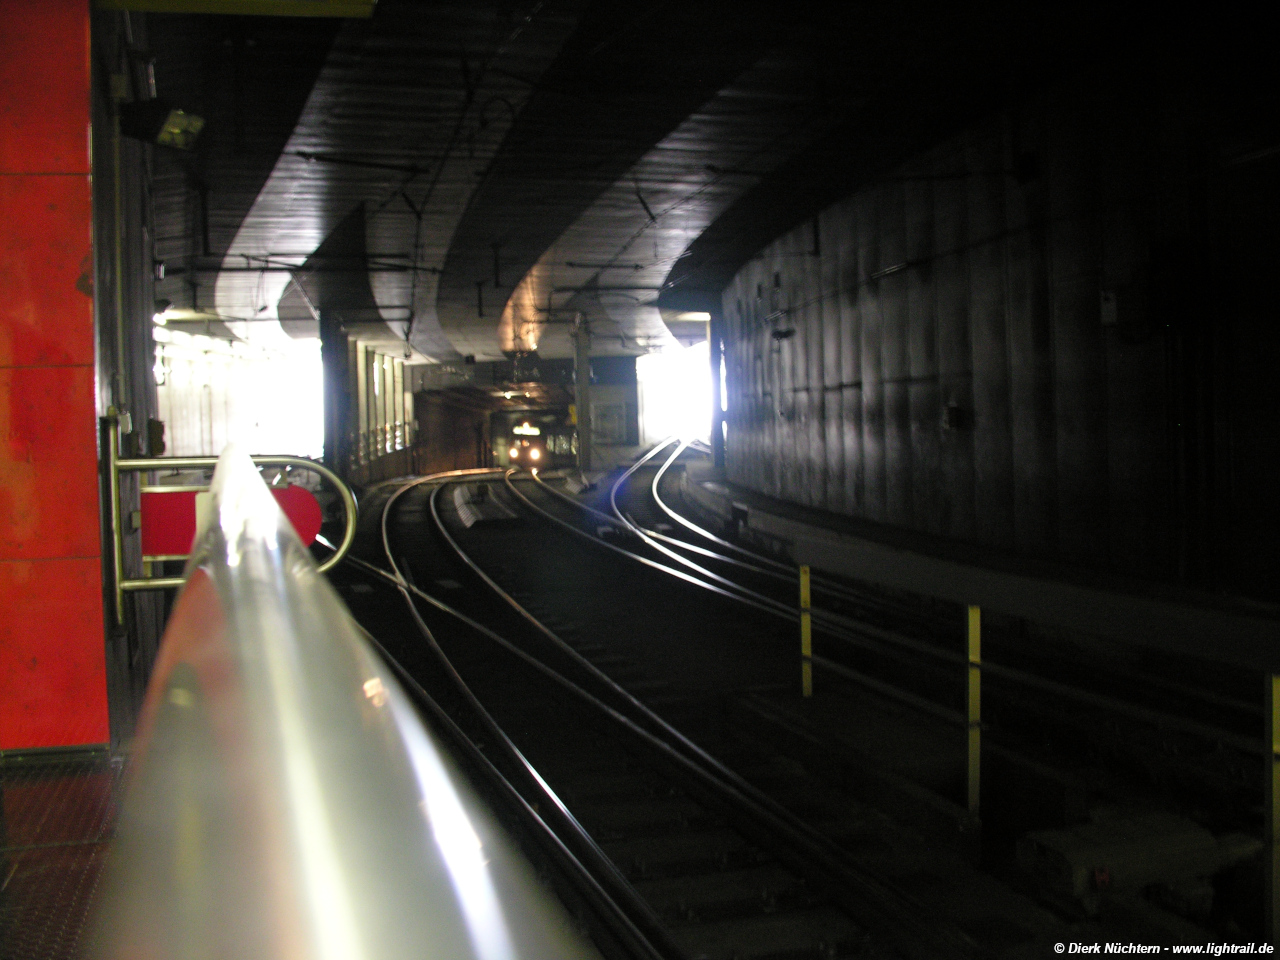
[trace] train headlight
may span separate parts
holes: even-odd
[[[529,452],[529,458],[536,461],[536,460],[540,459],[541,451],[537,448],[531,448]]]
[[[518,447],[513,446],[509,450],[509,456],[513,459],[518,458],[520,452]]]

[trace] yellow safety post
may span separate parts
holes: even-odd
[[[967,657],[968,661],[967,706],[967,799],[969,812],[976,817],[980,811],[981,733],[981,615],[979,606],[967,607]]]
[[[800,615],[802,670],[802,696],[807,698],[812,696],[813,689],[812,678],[812,636],[811,613],[811,582],[810,567],[802,564],[799,568],[800,600]]]
[[[1265,773],[1266,845],[1264,896],[1264,937],[1273,944],[1280,945],[1280,906],[1276,903],[1280,894],[1280,674],[1270,674],[1267,678],[1267,737],[1270,747]]]

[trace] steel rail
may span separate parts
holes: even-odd
[[[574,695],[604,713],[608,718],[693,775],[705,781],[708,772],[690,758],[680,753],[675,747],[641,727],[637,723],[538,659],[482,624],[410,584],[409,588],[414,594],[471,627]],[[394,586],[397,582],[393,575],[356,557],[348,557],[346,561]],[[903,904],[894,904],[887,910],[877,902],[877,908],[891,913],[894,908],[902,909]],[[902,897],[896,891],[886,887],[881,893],[886,893],[891,897]],[[720,792],[725,789],[723,784],[716,782],[710,787]],[[964,950],[958,955],[969,956],[973,952],[963,943]],[[842,872],[850,868],[837,863],[835,869]],[[902,923],[903,915],[891,918],[897,922]],[[879,883],[863,876],[862,882]],[[936,946],[930,943],[926,948],[933,950]],[[914,910],[908,917],[916,916]],[[807,872],[801,867],[798,872]]]
[[[509,471],[505,479],[514,496],[535,512],[572,533],[600,546],[672,576],[781,618],[798,622],[800,617],[799,611],[738,585],[738,590],[748,596],[730,592],[677,569],[662,564],[613,544],[608,543],[540,508],[513,486],[511,478],[515,471]],[[815,610],[813,614],[814,623],[831,639],[866,647],[865,634],[894,646],[915,651],[940,660],[960,663],[967,662],[964,655],[869,624],[859,623],[829,611]],[[616,525],[620,521],[602,514]],[[543,489],[554,493],[554,489],[544,484]]]
[[[400,593],[418,630],[450,680],[479,720],[520,774],[548,804],[553,814],[578,848],[576,853],[595,867],[594,878],[608,890],[614,903],[620,900],[629,907],[628,923],[640,937],[636,944],[642,955],[660,960],[684,960],[684,954],[670,939],[665,927],[554,791],[522,753],[471,690],[442,649],[412,599],[415,590],[395,559],[390,543],[388,519],[396,501],[409,490],[427,483],[438,482],[434,495],[446,481],[467,477],[492,476],[499,471],[484,468],[443,472],[414,480],[397,488],[383,506],[380,525],[384,552],[391,569],[388,579]]]
[[[645,528],[647,533],[655,539],[681,549],[715,560],[755,571],[761,574],[792,582],[795,576],[789,577],[775,571],[762,568],[741,560],[725,556],[707,548],[670,536],[649,528]],[[571,506],[619,529],[628,529],[625,523],[616,517],[594,508],[566,494],[547,483],[539,471],[535,470],[529,473],[534,482],[545,492]],[[514,479],[525,479],[517,474]]]
[[[452,616],[492,641],[500,645],[538,669],[543,669],[542,663],[512,644],[488,627],[426,592],[412,583],[408,583],[407,588],[418,597],[442,612]],[[600,681],[616,688],[619,695],[633,702],[640,709],[648,712],[649,708],[575,651],[570,648],[568,652],[572,654],[575,662],[589,671]],[[396,579],[389,573],[357,557],[347,556],[346,562],[354,565],[366,573],[383,579],[393,586]],[[926,712],[946,711],[947,709],[915,695],[891,687],[887,694],[912,704],[919,702],[927,703]],[[868,676],[822,657],[814,656],[814,662],[842,673],[850,679],[859,680]],[[883,646],[873,645],[872,649],[885,650]],[[542,624],[534,620],[534,625],[540,629]],[[505,596],[500,587],[496,591]],[[518,602],[507,601],[518,607]],[[883,682],[872,680],[876,685]],[[953,719],[948,715],[943,719]]]
[[[681,443],[674,454],[667,460],[655,475],[652,486],[655,502],[672,520],[702,537],[741,554],[746,555],[767,565],[794,574],[793,568],[787,564],[761,556],[755,552],[719,537],[684,517],[666,505],[658,495],[658,485],[662,477],[683,451],[691,443],[686,441]]]
[[[797,577],[793,574],[785,574],[775,570],[753,564],[747,561],[728,556],[679,538],[666,535],[651,528],[641,527],[649,537],[678,549],[763,576],[793,585],[797,582]],[[636,522],[633,515],[627,514],[632,521]],[[554,490],[547,485],[546,489]]]
[[[506,650],[533,668],[593,705],[607,712],[620,722],[632,723],[629,719],[562,674],[480,622],[424,591],[411,582],[406,586],[410,592],[436,609],[453,617]],[[570,647],[562,652],[570,654],[572,660],[649,720],[661,727],[669,726],[665,721],[580,654]],[[357,557],[349,556],[346,561],[370,575],[375,576],[394,586],[398,583],[394,575]],[[514,608],[524,609],[499,586],[494,585],[481,570],[475,569],[483,580]],[[532,625],[545,635],[545,626],[525,612]],[[552,633],[548,638],[558,645],[565,642]],[[683,734],[671,727],[671,732],[683,739]],[[702,750],[690,741],[689,746],[695,751]]]
[[[1248,754],[1263,755],[1268,753],[1265,745],[1229,730],[1133,704],[1119,698],[1084,690],[1044,678],[1022,669],[985,662],[982,671],[1007,682],[1045,691],[1094,706],[1102,706],[1153,726],[1221,742]],[[968,659],[962,654],[873,625],[852,621],[838,614],[816,609],[812,613],[813,621],[829,638],[866,647],[866,635],[889,645],[951,663],[964,664]],[[810,657],[812,663],[877,691],[947,720],[953,720],[947,708],[911,692],[899,689],[824,657]],[[671,444],[669,439],[658,446],[623,475],[611,491],[611,503],[619,485],[646,461]],[[682,444],[662,468],[670,466],[686,444]],[[799,612],[785,608],[792,619],[799,620]],[[669,573],[680,573],[658,564],[650,564]],[[605,544],[618,552],[629,553],[621,548]],[[628,528],[639,533],[634,524],[628,523]],[[738,590],[751,593],[739,584]],[[712,540],[720,540],[704,530]],[[690,522],[687,526],[702,530]],[[663,505],[670,516],[672,510]],[[654,491],[659,478],[655,476]]]
[[[986,662],[982,670],[1004,681],[1052,692],[1064,697],[1095,706],[1104,706],[1161,729],[1167,729],[1222,742],[1249,754],[1266,753],[1265,747],[1231,731],[1131,704],[1123,700],[1074,688],[1019,669]],[[883,650],[875,640],[936,659],[953,663],[964,663],[966,658],[957,651],[951,651],[869,624],[857,623],[827,611],[815,610],[813,614],[815,625],[831,638],[866,647],[868,634],[873,645]],[[538,507],[511,485],[511,470],[503,476],[512,493],[536,512],[579,536],[673,576],[770,613],[798,621],[800,612],[784,608],[780,610],[759,604],[612,544],[606,543]],[[908,691],[898,689],[824,657],[814,657],[810,662],[951,723],[948,708]]]
[[[752,559],[773,569],[779,578],[793,583],[797,578],[795,567],[762,555],[757,552],[726,540],[681,515],[662,500],[659,490],[661,480],[683,450],[694,445],[690,442],[681,445],[663,464],[656,473],[651,485],[651,494],[654,501],[665,514],[695,534]],[[906,612],[880,601],[869,598],[864,594],[819,573],[811,575],[814,589],[848,602],[874,605],[901,616]]]
[[[1009,682],[1048,692],[1094,706],[1102,706],[1154,726],[1219,741],[1243,752],[1256,755],[1269,754],[1265,744],[1225,729],[1138,705],[1109,695],[1095,693],[1041,677],[1029,671],[986,661],[982,666],[982,672]],[[859,643],[858,633],[867,633],[889,644],[946,661],[964,664],[966,657],[957,651],[949,651],[887,629],[852,622],[828,611],[813,610],[814,625],[823,625],[828,636],[847,642]],[[815,664],[939,716],[946,709],[906,691],[880,689],[883,683],[826,658],[812,657]],[[677,513],[660,499],[658,486],[662,476],[689,444],[683,443],[664,463],[655,476],[651,488],[653,499],[665,513],[689,529],[718,543],[739,550],[743,549],[720,538]],[[1135,677],[1129,673],[1130,678],[1194,696],[1205,702],[1252,714],[1262,713],[1259,705],[1195,691],[1157,678]],[[856,600],[856,596],[825,578],[814,576],[815,586],[820,580],[826,590]]]
[[[662,564],[613,544],[609,544],[540,508],[514,487],[510,478],[516,471],[508,471],[505,480],[512,493],[528,507],[543,517],[598,546],[603,547],[635,561],[710,591],[787,620],[799,622],[800,612],[740,586],[741,594],[733,593],[679,570]],[[859,646],[883,649],[883,645],[868,644],[866,635],[895,647],[911,650],[940,660],[958,663],[968,662],[964,655],[869,624],[859,623],[828,611],[813,610],[813,621],[829,638]]]
[[[832,638],[857,644],[861,643],[860,638],[849,634],[871,633],[890,643],[941,659],[965,662],[965,656],[884,629],[851,621],[839,614],[816,609],[813,613],[815,620]],[[651,537],[728,564],[747,568],[755,572],[792,583],[796,577],[783,575],[662,534],[656,531],[644,529]],[[531,476],[540,489],[571,506],[594,516],[616,528],[634,533],[634,529],[623,520],[600,511],[569,496],[546,483],[537,471],[532,471]],[[533,509],[549,519],[560,521],[539,508],[513,488],[513,493]],[[738,584],[738,589],[753,595],[765,602],[773,600]],[[799,614],[783,603],[788,618],[798,620]],[[662,565],[657,565],[658,569],[678,573]],[[635,559],[642,559],[637,554],[629,553]],[[577,531],[589,537],[585,531]]]
[[[718,762],[659,716],[641,701],[611,678],[539,620],[485,572],[461,547],[445,526],[436,502],[438,490],[433,492],[430,506],[433,518],[442,536],[464,564],[536,630],[576,664],[623,701],[668,735],[676,737],[689,749],[705,761]],[[635,556],[625,551],[619,551],[628,557]],[[674,574],[684,576],[680,571],[670,571]]]
[[[667,514],[698,533],[722,545],[775,568],[771,569],[721,554],[709,549],[634,523],[634,518],[624,517],[618,512],[612,516],[570,497],[546,483],[537,470],[530,471],[532,478],[542,489],[558,499],[611,525],[675,547],[722,563],[741,568],[788,583],[793,583],[797,578],[793,568],[721,539],[670,510],[656,493],[656,484],[661,475],[692,442],[682,441],[655,478],[653,499]],[[642,465],[676,440],[672,437],[659,442],[620,480],[611,493],[611,501],[618,486]],[[825,588],[826,580],[819,577]]]
[[[510,478],[516,471],[510,469],[504,479],[512,494],[531,510],[560,527],[601,547],[627,557],[632,560],[704,589],[749,605],[768,613],[787,619],[793,619],[793,612],[766,597],[766,602],[759,602],[742,596],[686,573],[604,541],[539,507],[515,487]]]
[[[1040,677],[1027,671],[986,662],[982,669],[999,680],[1052,693],[1090,705],[1104,707],[1160,729],[1176,731],[1219,742],[1251,755],[1267,752],[1264,745],[1228,730],[1132,704],[1120,699],[1079,689]],[[866,641],[856,634],[864,634],[899,648],[953,663],[965,663],[964,655],[867,624],[856,623],[825,611],[814,611],[815,624],[835,639],[866,646]],[[825,657],[815,656],[810,659],[815,665],[951,724],[963,722],[963,715],[929,699],[892,685]],[[648,560],[615,545],[606,543],[540,509],[520,493],[511,482],[512,471],[508,471],[503,478],[513,493],[534,510],[564,527],[601,545],[682,579],[697,582],[680,571]],[[697,585],[719,592],[713,584],[702,582]],[[519,604],[508,598],[514,608],[523,611]],[[536,624],[537,620],[525,611],[525,616]],[[798,619],[798,612],[788,611],[789,615]],[[542,483],[543,490],[553,489]],[[746,601],[730,594],[730,598]]]
[[[907,930],[914,945],[934,951],[945,950],[947,955],[972,956],[978,951],[975,943],[963,932],[935,920],[922,941],[914,926],[923,912],[911,897],[865,874],[848,860],[847,853],[692,741],[596,667],[507,593],[462,549],[443,522],[437,503],[443,484],[432,491],[430,501],[432,516],[441,534],[465,565],[540,633],[664,734],[659,737],[526,652],[486,629],[484,633],[582,699],[595,703],[606,715],[636,735],[766,829],[775,838],[780,837],[804,853],[797,867],[801,873],[811,871],[813,862],[819,864],[830,880],[872,901],[871,905],[860,900],[844,905],[856,914],[869,905],[878,913],[878,919],[893,921],[900,933]],[[443,602],[431,601],[444,610]]]
[[[835,639],[856,642],[855,637],[848,635],[860,632],[869,632],[906,648],[942,659],[966,659],[959,654],[952,654],[947,651],[900,634],[880,628],[853,622],[837,613],[817,609],[813,614],[814,622],[821,626]],[[658,448],[653,449],[643,460],[639,461],[621,476],[608,495],[614,510],[628,528],[642,539],[649,541],[648,537],[640,526],[631,521],[629,517],[623,517],[617,506],[616,494],[621,485],[647,460],[662,447],[660,443]],[[789,605],[780,603],[775,600],[739,584],[735,584],[736,589],[764,602],[777,603],[780,608],[785,610],[790,617],[799,620],[801,614]],[[697,570],[706,572],[725,584],[732,584],[733,581],[717,576],[685,558],[678,557],[669,550],[664,550],[650,540],[651,545],[666,554],[681,561]],[[680,445],[663,466],[663,468],[669,467],[689,444],[685,443]],[[655,476],[652,496],[658,501],[657,486],[658,477]],[[846,599],[858,599],[855,594],[845,593]],[[792,570],[792,576],[784,577],[788,582],[796,579]],[[735,562],[726,557],[716,557],[722,561]],[[704,531],[714,539],[719,540],[707,531]],[[757,570],[763,573],[771,573],[771,571]],[[830,593],[835,593],[835,591],[824,588]]]
[[[660,442],[621,476],[610,489],[610,503],[617,519],[643,538],[662,541],[671,545],[730,565],[749,569],[756,573],[790,583],[796,581],[796,571],[773,560],[774,565],[780,569],[773,569],[733,558],[679,539],[665,536],[659,532],[639,526],[630,516],[624,517],[617,506],[616,497],[623,484],[643,465],[674,441],[674,437]],[[664,465],[663,469],[675,461],[685,449],[690,446],[690,441],[681,441]],[[686,562],[669,551],[662,551],[675,559]],[[655,492],[654,501],[659,501]],[[748,553],[739,547],[739,552]],[[754,560],[762,560],[757,555]]]
[[[361,626],[360,631],[368,642],[391,667],[401,684],[414,701],[428,713],[449,738],[451,742],[500,794],[501,798],[535,834],[539,844],[564,872],[582,896],[598,908],[603,905],[624,935],[621,939],[634,955],[661,959],[665,956],[682,957],[680,953],[661,954],[654,951],[649,939],[573,851],[485,753],[408,671],[372,634]],[[395,585],[394,578],[382,571],[365,564]]]
[[[617,502],[617,493],[623,483],[645,464],[674,440],[667,440],[657,445],[636,462],[620,476],[610,489],[610,505],[616,516],[638,537],[660,553],[730,590],[737,591],[750,595],[758,602],[774,606],[790,615],[793,610],[787,605],[766,597],[714,572],[660,544],[641,527],[619,509]]]
[[[798,580],[796,568],[719,537],[675,511],[662,499],[659,491],[662,478],[678,459],[683,450],[693,446],[693,442],[686,442],[679,446],[657,471],[651,484],[651,498],[664,513],[695,534],[752,559],[763,568],[750,563],[745,564],[763,574],[793,585]],[[817,591],[854,604],[870,605],[902,616],[904,612],[850,588],[816,572],[812,577],[813,588]],[[683,548],[715,557],[721,562],[740,566],[743,562],[681,543]]]

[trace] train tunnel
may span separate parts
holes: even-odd
[[[1280,336],[1272,278],[1280,251],[1280,112],[1268,21],[1241,8],[1097,4],[577,0],[0,0],[0,958],[143,956],[765,958],[1037,956],[1065,952],[1270,952],[1280,939],[1280,504],[1277,495]]]

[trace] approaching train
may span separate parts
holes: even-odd
[[[575,466],[577,453],[577,432],[566,408],[537,411],[503,412],[494,415],[491,427],[494,446],[494,462],[499,465],[528,469],[551,469]]]

